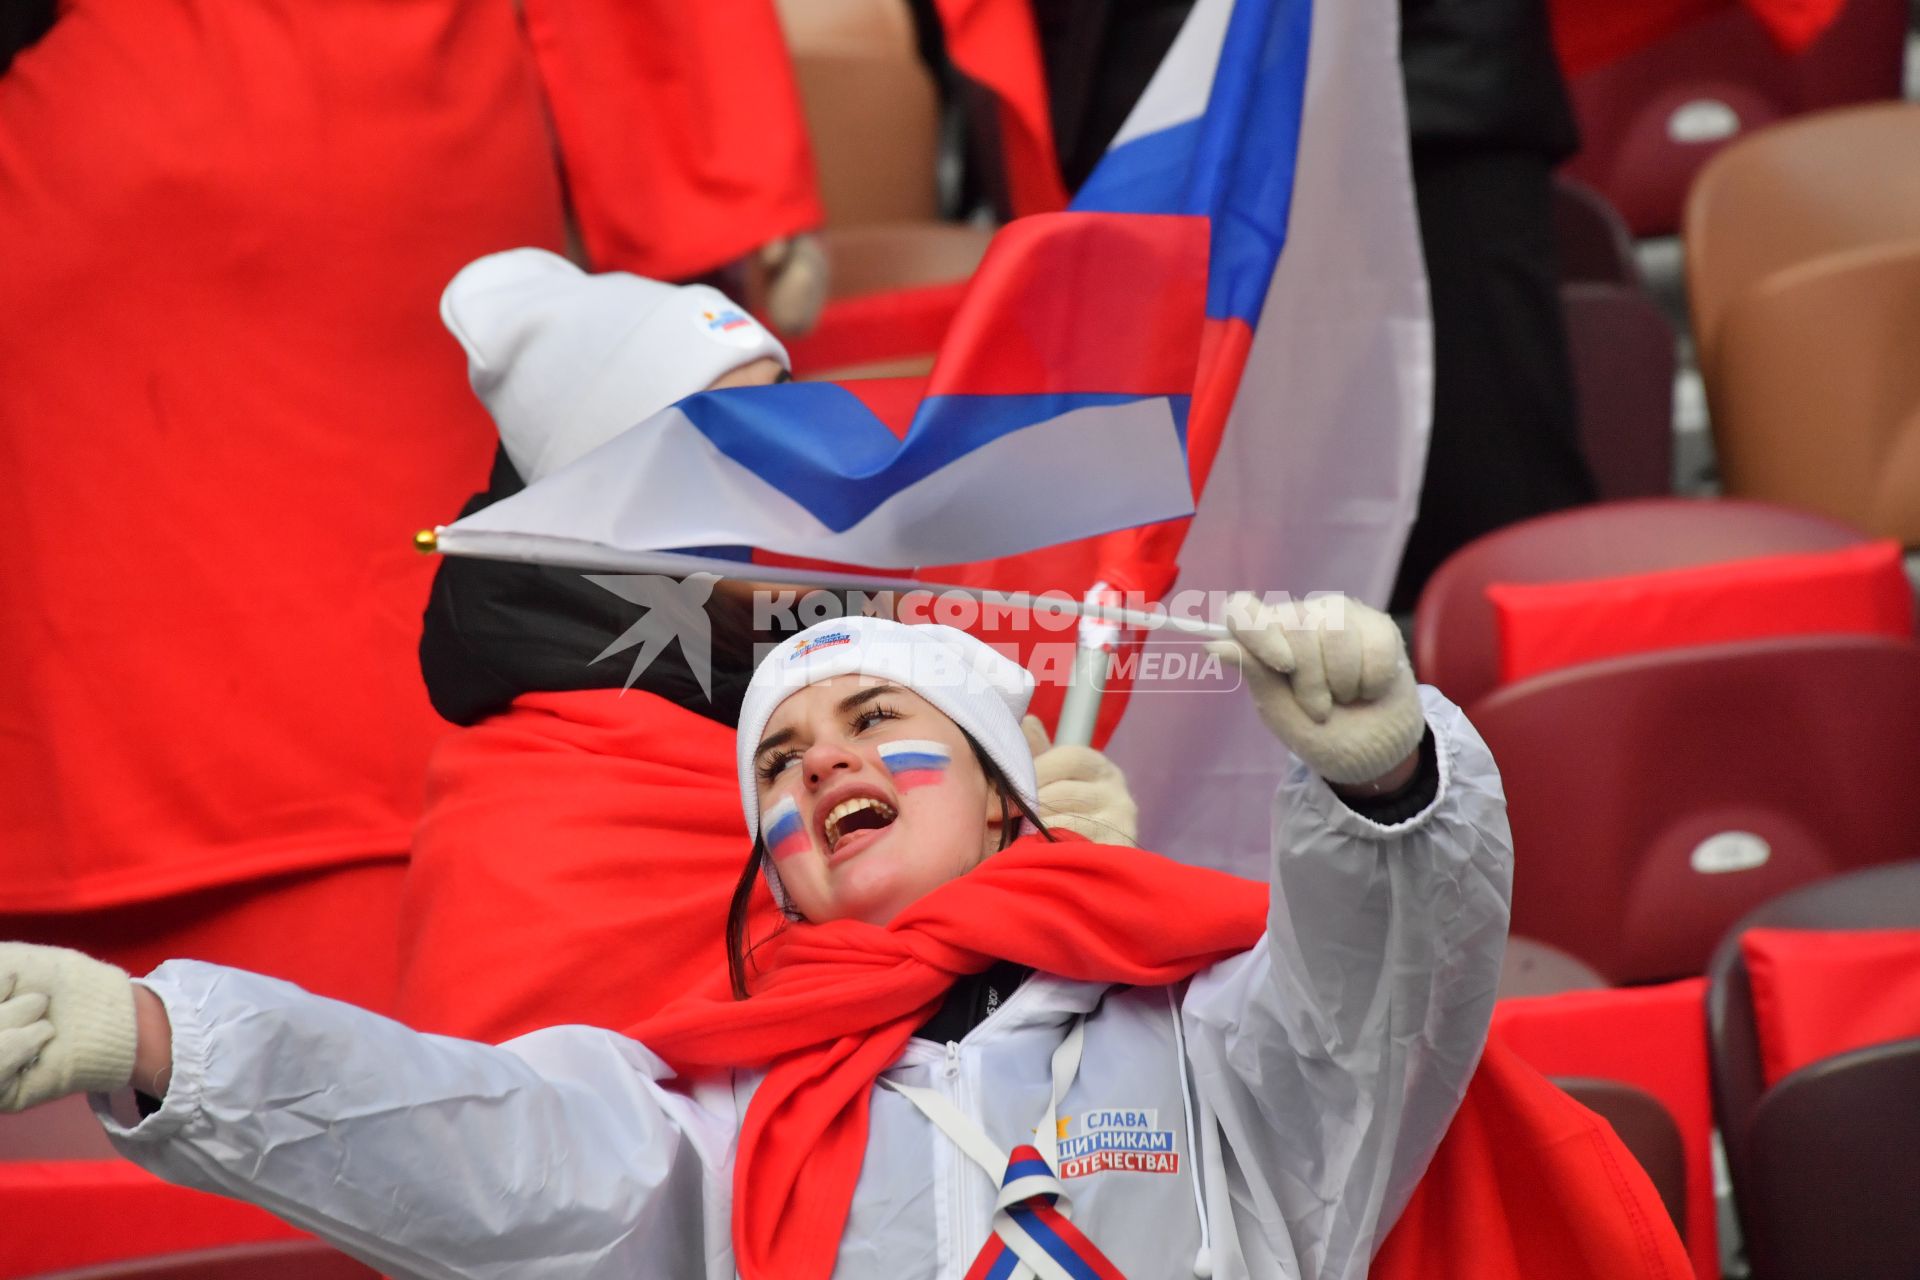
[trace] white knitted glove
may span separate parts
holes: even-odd
[[[1034,757],[1037,780],[1038,812],[1048,827],[1068,830],[1102,844],[1136,844],[1138,811],[1121,771],[1103,754],[1086,746],[1052,746],[1040,719],[1028,715],[1023,722],[1023,730]]]
[[[802,233],[764,245],[759,254],[760,264],[766,273],[765,294],[766,315],[782,335],[803,336],[815,327],[828,296],[830,267],[824,248],[816,234]]]
[[[112,1090],[131,1082],[137,1039],[133,988],[126,972],[73,950],[20,943],[0,943],[0,1112],[15,1112],[73,1093]]]
[[[1347,785],[1370,782],[1390,772],[1417,749],[1425,732],[1424,716],[1399,630],[1387,615],[1344,596],[1331,596],[1284,605],[1265,606],[1251,593],[1239,592],[1227,600],[1226,623],[1234,639],[1209,642],[1208,649],[1242,667],[1258,712],[1272,731],[1305,764],[1330,782]]]

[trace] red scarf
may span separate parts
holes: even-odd
[[[959,976],[983,971],[1002,958],[1068,979],[1152,986],[1172,983],[1252,946],[1265,929],[1266,886],[1129,848],[1028,837],[919,900],[884,928],[849,920],[790,928],[759,948],[760,975],[752,1000],[737,1003],[715,989],[677,1002],[630,1032],[679,1071],[770,1065],[742,1126],[735,1165],[733,1234],[737,1265],[744,1280],[824,1280],[832,1271],[866,1147],[870,1098],[877,1075],[892,1065]]]
[[[736,1264],[744,1280],[826,1280],[832,1271],[865,1151],[872,1086],[958,978],[1005,959],[1069,979],[1139,985],[1169,984],[1254,945],[1265,928],[1266,886],[1129,848],[1096,845],[1068,836],[1058,843],[1026,838],[915,903],[885,928],[849,921],[793,927],[760,947],[762,973],[751,1001],[734,1002],[721,981],[668,1007],[629,1031],[682,1074],[724,1067],[769,1067],[742,1125],[735,1166],[733,1233]],[[1372,1268],[1376,1280],[1518,1280],[1551,1274],[1558,1280],[1679,1280],[1691,1276],[1686,1257],[1652,1186],[1609,1128],[1497,1043],[1493,1043],[1420,1187]]]

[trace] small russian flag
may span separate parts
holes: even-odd
[[[880,744],[879,753],[899,789],[904,792],[939,781],[951,762],[951,754],[943,744],[928,740],[898,740]]]
[[[796,802],[789,796],[783,796],[766,811],[764,825],[766,846],[771,856],[777,860],[783,859],[810,847],[810,842],[804,829]]]

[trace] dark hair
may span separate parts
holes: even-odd
[[[748,916],[756,885],[761,878],[768,854],[762,833],[756,836],[750,855],[732,894],[725,931],[728,966],[734,998],[741,1000],[748,998],[748,965],[758,941],[750,944],[746,936]],[[1008,847],[1019,834],[1019,825],[1013,820],[1016,813],[1049,842],[1058,839],[1047,828],[1031,805],[1017,793],[1004,772],[988,755],[976,740],[962,728],[962,733],[980,764],[983,772],[1000,797],[1002,816],[1000,850]],[[789,920],[800,919],[789,909]]]

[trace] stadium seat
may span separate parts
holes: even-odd
[[[1639,285],[1641,281],[1631,234],[1617,211],[1597,192],[1585,184],[1559,176],[1553,181],[1552,212],[1557,253],[1562,284],[1589,283]]]
[[[22,1112],[0,1116],[0,1162],[110,1159],[116,1156],[85,1098],[73,1096]]]
[[[1920,357],[1920,182],[1910,189],[1915,238],[1841,252],[1780,270],[1727,303],[1706,385],[1723,490],[1730,495],[1790,505],[1841,519],[1910,547],[1920,544]],[[1915,108],[1910,159],[1920,163],[1920,108]]]
[[[941,143],[941,106],[935,80],[919,56],[912,14],[903,0],[783,0],[779,5],[807,121],[826,222],[819,235],[829,263],[829,297],[816,327],[806,335],[786,335],[797,378],[842,379],[925,375],[966,282],[984,254],[991,229],[941,221],[938,170]]]
[[[264,1280],[377,1280],[379,1273],[317,1241],[292,1241],[239,1245],[135,1259],[43,1274],[34,1280]]]
[[[1755,1154],[1760,1114],[1767,1092],[1750,981],[1741,945],[1741,935],[1754,928],[1865,929],[1920,927],[1920,861],[1913,860],[1920,849],[1909,847],[1907,861],[1861,870],[1806,885],[1758,906],[1729,929],[1715,950],[1709,966],[1708,1015],[1713,1102],[1746,1233],[1765,1249],[1770,1240],[1758,1218],[1759,1204],[1744,1189],[1756,1184]],[[1828,1085],[1807,1084],[1792,1091],[1802,1099],[1781,1102],[1769,1130],[1790,1136],[1802,1132],[1800,1115],[1825,1107]],[[1836,1264],[1830,1275],[1868,1275]],[[1816,1069],[1808,1067],[1780,1082],[1781,1088]],[[1909,1088],[1906,1113],[1920,1115],[1910,1101],[1919,1094]],[[1776,1205],[1769,1192],[1758,1192],[1772,1213]],[[1867,1066],[1862,1079],[1874,1077],[1881,1068]],[[1780,1169],[1762,1180],[1776,1187]],[[1920,1268],[1910,1262],[1903,1276],[1913,1276]],[[1788,1147],[1776,1148],[1775,1159],[1798,1138],[1787,1137]],[[1909,1150],[1920,1151],[1920,1142],[1909,1140]],[[1756,1280],[1763,1279],[1756,1263]]]
[[[1777,120],[1825,108],[1901,96],[1907,0],[1850,0],[1832,26],[1799,57],[1784,56],[1743,4],[1728,3],[1644,50],[1572,79],[1569,85],[1584,147],[1566,166],[1566,173],[1600,191],[1621,213],[1637,236],[1667,235],[1678,229],[1688,189],[1701,166],[1732,140]]]
[[[1624,1082],[1603,1079],[1555,1078],[1554,1082],[1583,1105],[1605,1118],[1651,1179],[1678,1231],[1684,1236],[1687,1229],[1687,1173],[1685,1153],[1679,1128],[1669,1110],[1651,1093]]]
[[[1661,498],[1607,503],[1546,515],[1493,532],[1463,547],[1440,566],[1421,593],[1414,619],[1412,657],[1418,676],[1469,709],[1499,684],[1500,662],[1496,614],[1484,591],[1489,584],[1563,581],[1642,572],[1780,553],[1832,550],[1866,541],[1864,533],[1823,517],[1755,502]]]
[[[824,229],[821,239],[830,263],[830,298],[817,327],[807,335],[786,337],[796,376],[805,379],[840,379],[922,375],[930,371],[934,353],[958,305],[966,284],[992,240],[992,230],[971,225],[927,221]]]
[[[1703,373],[1713,383],[1721,329],[1735,302],[1779,271],[1844,251],[1920,237],[1920,104],[1890,103],[1821,113],[1763,130],[1727,149],[1703,170],[1687,201],[1685,232],[1688,299]]]
[[[1908,1039],[1831,1057],[1791,1074],[1763,1096],[1752,1120],[1747,1169],[1735,1188],[1747,1226],[1746,1245],[1752,1280],[1909,1280],[1920,1273],[1920,1225],[1914,1214],[1920,1169],[1920,1039]]]
[[[1594,282],[1564,284],[1561,289],[1576,395],[1579,436],[1601,498],[1607,500],[1664,496],[1672,491],[1673,391],[1676,356],[1674,333],[1657,304],[1637,283]]]
[[[1469,710],[1502,769],[1517,860],[1512,929],[1572,953],[1615,984],[1701,974],[1722,933],[1746,912],[1782,892],[1834,874],[1914,856],[1912,746],[1920,740],[1920,644],[1882,636],[1816,636],[1638,654],[1551,672],[1498,689]]]
[[[1573,956],[1553,946],[1523,936],[1510,936],[1504,952],[1497,990],[1498,998],[1539,996],[1571,991],[1602,989],[1608,985],[1596,971]]]

